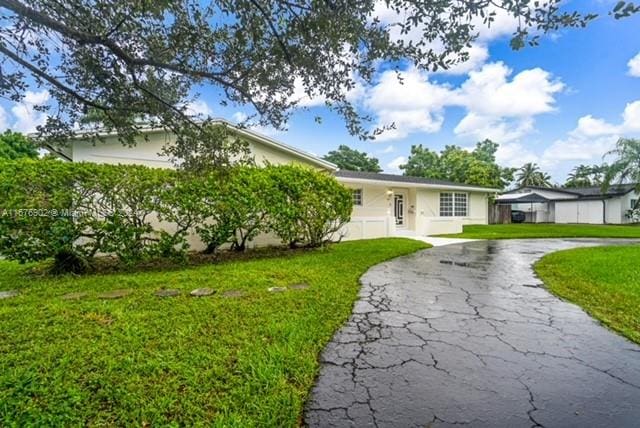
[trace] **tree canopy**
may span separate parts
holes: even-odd
[[[337,150],[333,150],[323,157],[324,159],[337,165],[340,169],[353,171],[378,172],[382,171],[377,158],[371,157],[365,152],[361,152],[344,145],[340,145]]]
[[[569,174],[564,186],[565,187],[573,188],[580,187],[600,186],[603,184],[608,168],[607,164],[599,165],[585,165],[581,164],[573,168],[573,169]]]
[[[0,159],[8,159],[13,160],[21,158],[29,158],[36,159],[39,155],[36,145],[28,138],[23,134],[9,130],[6,130],[4,133],[0,134]]]
[[[527,163],[517,170],[515,181],[518,187],[534,186],[543,187],[552,187],[551,178],[549,174],[542,171],[536,163]]]
[[[367,139],[381,130],[372,130],[365,115],[350,101],[349,92],[358,82],[371,83],[381,61],[397,68],[406,63],[428,71],[446,68],[468,58],[467,48],[477,38],[481,28],[490,26],[499,11],[519,22],[510,42],[514,49],[536,44],[541,33],[568,27],[583,27],[597,16],[587,11],[582,13],[561,7],[561,0],[529,1],[497,0],[430,0],[418,2],[407,0],[322,1],[302,0],[176,0],[141,1],[123,0],[0,0],[0,96],[19,102],[33,84],[49,90],[53,101],[48,105],[49,121],[38,130],[48,143],[62,144],[74,133],[81,132],[95,140],[100,136],[95,126],[80,119],[87,114],[99,119],[102,130],[116,131],[124,144],[134,144],[143,124],[162,127],[177,134],[176,144],[189,145],[207,133],[191,112],[189,102],[205,84],[213,87],[221,96],[219,102],[253,106],[256,122],[282,128],[302,95],[323,99],[328,107],[344,117],[349,132]],[[640,11],[632,2],[620,1],[610,13],[617,19]],[[417,41],[402,37],[411,32],[421,34]],[[380,7],[386,16],[396,17],[388,21],[380,19]]]
[[[513,169],[500,167],[496,162],[495,155],[498,148],[498,144],[488,139],[477,143],[475,149],[470,151],[451,144],[439,153],[431,150],[420,145],[412,146],[410,155],[406,164],[400,166],[405,175],[446,180],[468,184],[504,189],[513,179]]]
[[[607,170],[603,185],[605,191],[613,182],[624,183],[636,183],[636,192],[640,192],[640,139],[622,138],[616,144],[615,149],[606,154],[609,156],[615,156],[615,158]]]

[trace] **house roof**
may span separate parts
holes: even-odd
[[[532,203],[541,203],[548,202],[553,199],[547,198],[534,192],[529,193],[513,193],[500,195],[496,197],[496,203],[499,204]],[[574,199],[568,199],[571,200],[576,200]]]
[[[632,191],[636,188],[636,183],[630,183],[628,184],[624,184],[612,185],[607,189],[606,193],[603,193],[601,187],[599,186],[576,188],[572,188],[571,190],[583,197],[596,196],[619,196],[624,195]]]
[[[450,181],[419,177],[390,174],[356,171],[340,170],[335,172],[335,176],[341,181],[350,182],[383,182],[391,185],[415,187],[446,188],[465,190],[472,190],[490,192],[498,192],[498,189],[460,183]]]
[[[563,193],[576,196],[581,195],[572,188],[555,187],[533,186],[522,186],[515,189],[513,189],[503,193],[504,194],[519,193],[523,193],[522,191],[527,189],[544,191],[548,192],[552,192]]]
[[[248,128],[242,127],[227,120],[222,118],[213,118],[212,122],[218,124],[223,124],[233,129],[233,131],[250,139],[293,155],[304,159],[308,162],[329,170],[334,171],[338,170],[338,166],[313,154],[281,142],[259,133]],[[141,127],[140,131],[144,134],[163,132],[167,132],[164,128],[150,127]],[[101,132],[98,130],[97,135],[103,137],[116,136],[118,132]],[[88,132],[84,134],[79,134],[74,139],[81,139],[90,133]]]
[[[636,188],[637,184],[633,183],[626,184],[611,185],[603,194],[601,186],[579,187],[574,188],[556,187],[524,186],[504,193],[503,195],[522,194],[522,190],[529,189],[534,190],[534,192],[529,192],[529,194],[534,194],[539,195],[535,191],[538,190],[542,191],[562,193],[571,195],[578,196],[577,200],[594,200],[605,199],[624,195],[632,191]],[[577,199],[563,199],[547,198],[548,200],[565,201],[574,201]]]

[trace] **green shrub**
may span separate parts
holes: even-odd
[[[61,254],[67,255],[57,260],[67,260],[71,258],[85,260],[93,256],[100,248],[88,233],[94,219],[82,209],[91,198],[91,192],[81,186],[92,167],[88,165],[84,168],[72,168],[69,164],[52,160],[42,161],[25,160],[14,162],[0,162],[0,253],[12,259],[22,262],[43,260]],[[85,265],[81,262],[75,262],[74,266]]]
[[[241,166],[222,173],[212,173],[207,176],[205,187],[207,189],[204,207],[205,216],[209,221],[197,227],[200,237],[207,245],[207,251],[213,251],[225,243],[230,243],[233,250],[244,251],[248,243],[261,233],[268,231],[266,200],[265,196],[270,186],[263,168]]]
[[[76,271],[81,267],[86,267],[93,257],[100,253],[115,254],[123,263],[132,263],[145,258],[172,253],[183,254],[186,250],[186,231],[179,227],[173,234],[153,227],[163,216],[170,217],[172,222],[181,222],[181,204],[171,202],[168,195],[181,193],[174,189],[178,181],[177,172],[140,166],[99,165],[88,163],[69,163],[56,160],[4,162],[0,168],[0,195],[2,215],[0,219],[0,253],[21,262],[35,261],[54,258],[56,271]],[[169,204],[177,209],[175,214],[165,207]]]
[[[26,160],[0,163],[0,253],[11,259],[23,262],[54,259],[54,272],[84,272],[97,254],[111,254],[127,265],[152,257],[184,257],[189,249],[188,238],[196,232],[211,253],[228,242],[234,250],[242,251],[259,233],[272,232],[290,246],[320,246],[332,239],[348,220],[351,210],[351,193],[329,175],[299,166],[237,167],[226,171],[195,175],[164,169],[157,169],[140,166],[102,165],[87,163],[68,163],[55,160]]]
[[[269,219],[269,229],[276,233],[282,241],[292,247],[302,245],[314,247],[321,246],[330,240],[341,239],[341,236],[336,236],[344,225],[349,221],[352,208],[351,192],[340,184],[332,176],[301,166],[288,165],[286,166],[270,166],[264,169],[270,183],[269,192],[265,195],[267,199],[266,205]]]

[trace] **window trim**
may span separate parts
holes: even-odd
[[[363,206],[364,194],[363,189],[361,188],[357,188],[355,189],[351,189],[352,191],[352,202],[353,206]],[[360,195],[357,199],[355,195]],[[356,200],[359,199],[360,200],[357,204]]]
[[[438,211],[439,217],[452,218],[467,218],[469,215],[469,209],[470,197],[468,192],[444,191],[446,192],[439,192],[439,209]],[[461,205],[464,209],[464,215],[456,215],[456,213],[461,210],[457,210],[458,206],[458,203],[456,203],[456,195],[464,195],[465,199],[464,198],[465,203]],[[447,212],[450,212],[450,215],[444,214],[443,213],[442,195],[450,195],[450,207],[448,207]]]
[[[631,198],[630,201],[630,209],[633,210],[638,203],[638,199],[636,198]]]

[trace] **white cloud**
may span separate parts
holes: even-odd
[[[511,77],[513,71],[501,62],[484,64],[480,70],[470,72],[467,80],[458,88],[430,81],[428,73],[413,68],[397,73],[388,70],[382,74],[378,83],[369,90],[364,105],[378,116],[377,127],[394,123],[396,128],[385,132],[378,137],[378,141],[404,138],[415,132],[436,133],[442,128],[446,107],[464,107],[466,114],[453,130],[457,135],[471,139],[491,138],[501,143],[514,141],[534,131],[534,116],[555,111],[555,95],[564,89],[564,84],[556,79],[548,72],[539,68],[525,70]]]
[[[565,86],[561,82],[553,79],[550,73],[540,68],[528,69],[516,74],[511,81],[507,80],[513,71],[501,62],[484,65],[480,70],[469,73],[469,79],[463,83],[457,94],[461,99],[460,104],[465,106],[471,111],[481,115],[496,117],[529,117],[554,110],[554,95],[562,90]]]
[[[324,105],[326,100],[325,96],[312,94],[312,95],[307,94],[305,91],[304,83],[302,78],[299,77],[294,80],[294,91],[290,98],[292,101],[297,102],[297,107],[312,107]]]
[[[622,122],[615,124],[611,124],[600,118],[595,118],[591,115],[581,117],[578,121],[578,126],[569,134],[575,138],[594,137],[612,135],[620,135],[625,134],[640,133],[640,100],[635,101],[627,104],[622,114]]]
[[[512,35],[517,30],[518,24],[518,19],[504,9],[491,5],[486,9],[486,14],[493,14],[493,21],[487,24],[483,24],[483,18],[479,16],[474,17],[471,23],[475,26],[479,33],[478,39],[481,41],[491,41],[503,37]]]
[[[622,136],[627,135],[631,136],[640,135],[640,99],[627,104],[621,116],[623,120],[615,125],[602,119],[588,115],[581,117],[578,121],[577,127],[568,134],[567,138],[554,141],[543,153],[540,159],[541,165],[552,167],[564,161],[579,161],[583,163],[597,163],[602,162],[604,154],[614,148],[616,141]]]
[[[393,173],[400,173],[401,171],[399,167],[403,164],[406,164],[407,160],[407,158],[403,156],[400,156],[395,158],[385,166],[387,166],[387,171]]]
[[[232,116],[232,120],[237,123],[241,123],[247,120],[248,119],[248,115],[242,112],[235,112]]]
[[[509,79],[514,72],[501,61],[484,65],[480,70],[470,72],[469,77],[453,94],[452,105],[459,105],[467,108],[467,114],[454,129],[455,134],[465,137],[479,139],[489,138],[503,144],[517,140],[534,131],[534,116],[555,111],[555,95],[564,89],[564,84],[556,79],[548,72],[539,68],[524,70]]]
[[[451,90],[446,86],[431,83],[426,73],[413,68],[398,74],[393,71],[387,71],[382,74],[378,83],[369,90],[364,105],[376,113],[378,120],[377,126],[381,127],[386,125],[395,124],[396,128],[385,132],[377,137],[377,141],[391,140],[403,138],[414,132],[422,132],[433,133],[439,131],[444,120],[443,109],[447,105]]]
[[[640,54],[639,52],[636,56],[629,60],[628,64],[627,62],[628,68],[628,74],[634,77],[640,77]]]
[[[8,128],[9,122],[8,124],[8,119],[7,114],[5,110],[1,105],[0,107],[0,131],[3,131]]]
[[[211,116],[213,113],[213,111],[205,101],[201,100],[195,100],[186,104],[186,114],[193,116],[203,116],[201,117]]]
[[[554,141],[551,146],[544,150],[543,154],[540,160],[541,165],[551,167],[563,161],[579,161],[583,163],[598,163],[602,161],[603,155],[614,147],[619,137],[616,135],[610,135],[597,138],[584,139],[571,136],[566,139],[558,140]]]
[[[460,75],[466,74],[481,67],[489,58],[489,54],[488,47],[482,43],[473,43],[466,51],[468,54],[468,58],[463,62],[459,62],[445,70],[439,72],[443,74]]]
[[[500,142],[509,142],[517,140],[533,131],[534,127],[534,122],[532,118],[516,119],[506,119],[501,117],[485,116],[479,115],[471,111],[462,119],[454,129],[454,133],[459,136],[468,137],[471,139],[489,139]]]
[[[595,118],[591,115],[587,115],[579,118],[577,128],[572,132],[583,136],[592,137],[605,135],[615,133],[617,132],[617,127],[608,123],[601,119]]]
[[[379,150],[375,153],[382,154],[387,154],[395,152],[395,147],[392,145],[390,145],[385,148],[381,150]]]
[[[505,144],[500,144],[496,153],[496,160],[498,164],[509,167],[520,167],[524,164],[530,162],[538,162],[538,156],[519,143],[503,143]]]
[[[485,10],[485,16],[493,15],[493,21],[487,24],[481,16],[476,16],[468,22],[474,27],[474,31],[478,34],[478,38],[465,50],[468,55],[468,59],[453,66],[446,70],[439,70],[439,73],[458,75],[477,69],[485,63],[489,57],[488,46],[491,41],[514,33],[518,25],[518,19],[503,9],[490,4]],[[388,7],[385,1],[376,1],[372,16],[378,18],[381,25],[386,28],[392,41],[417,44],[426,48],[430,48],[437,52],[443,52],[443,42],[439,40],[425,43],[424,27],[412,27],[409,31],[403,32],[400,24],[412,24],[407,19],[411,16],[406,11],[399,13]]]
[[[43,90],[38,92],[30,91],[26,91],[23,99],[12,107],[11,111],[16,121],[12,124],[12,128],[17,131],[27,133],[35,131],[37,126],[44,125],[47,119],[47,114],[44,112],[36,110],[36,106],[42,106],[46,104],[50,98],[49,90]]]

